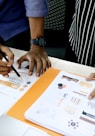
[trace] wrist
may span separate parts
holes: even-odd
[[[34,51],[39,52],[40,50],[44,50],[45,48],[46,47],[39,46],[32,44],[31,43],[30,50],[30,51]]]
[[[42,36],[32,39],[31,37],[30,42],[31,43],[29,44],[34,45],[42,47],[45,47],[46,43],[46,41],[44,37]]]

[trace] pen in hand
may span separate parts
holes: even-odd
[[[11,66],[12,69],[20,79],[22,79],[21,76],[14,67],[15,66]],[[8,63],[8,59],[3,52],[0,51],[0,53],[4,58]]]

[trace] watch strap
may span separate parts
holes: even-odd
[[[43,48],[46,44],[46,41],[44,37],[38,37],[40,38],[30,39],[30,44],[38,45],[39,46],[43,46]]]

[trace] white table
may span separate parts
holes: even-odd
[[[49,58],[51,61],[53,69],[54,68],[61,69],[59,70],[64,70],[64,71],[76,74],[81,75],[86,77],[87,76],[91,73],[95,72],[95,68],[91,67],[78,64],[70,62],[56,58],[50,57]],[[12,48],[12,50],[14,53],[16,58],[18,58],[26,53],[27,52],[15,49]],[[9,124],[10,120],[9,119],[9,123],[6,119],[6,124]],[[11,104],[10,108],[12,106]]]
[[[64,71],[69,72],[84,76],[87,76],[91,73],[95,72],[95,68],[83,65],[71,62],[67,61],[52,57],[49,57],[51,61],[52,65],[52,67],[62,70],[66,70]],[[15,49],[13,49],[12,47],[12,50],[17,57],[19,57],[27,52],[24,51]]]

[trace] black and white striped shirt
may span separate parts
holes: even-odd
[[[95,0],[76,0],[75,7],[75,13],[73,17],[73,19],[69,32],[69,37],[70,45],[71,45],[73,50],[74,50],[76,55],[78,59],[78,61],[79,63],[92,66],[93,61],[93,59],[95,64]]]

